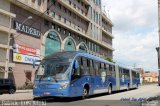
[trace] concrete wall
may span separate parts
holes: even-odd
[[[10,17],[4,15],[0,13],[0,18],[1,16],[0,21],[0,25],[2,26],[9,27],[10,23]]]
[[[103,41],[109,44],[110,45],[112,45],[112,38],[108,36],[103,33],[102,34],[102,41]]]
[[[6,49],[2,48],[0,48],[0,62],[5,62],[6,58]]]
[[[0,8],[7,11],[10,11],[10,3],[7,3],[10,1],[6,0],[0,0]]]
[[[35,69],[32,68],[32,65],[26,64],[16,63],[16,67],[13,68],[13,73],[17,87],[20,87],[24,85],[26,81],[26,79],[25,72],[28,71],[32,72],[32,78],[31,79],[33,82],[34,78],[34,74],[35,70],[34,72]]]
[[[2,32],[0,32],[0,44],[2,44],[7,45],[8,39],[8,33]]]

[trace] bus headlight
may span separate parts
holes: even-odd
[[[62,85],[61,84],[60,89],[64,89],[67,88],[67,87],[69,83],[66,83]]]

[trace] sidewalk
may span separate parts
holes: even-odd
[[[32,90],[17,90],[15,94],[4,94],[0,95],[0,100],[33,100],[33,97]]]

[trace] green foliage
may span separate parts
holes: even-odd
[[[112,58],[104,57],[104,58],[104,59],[110,62],[114,63],[116,62],[111,59]]]

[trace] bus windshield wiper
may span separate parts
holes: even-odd
[[[45,75],[42,75],[39,79],[40,82],[42,79],[42,77],[43,79]]]
[[[55,76],[53,76],[52,77],[55,81],[57,84],[58,80],[56,80]]]

